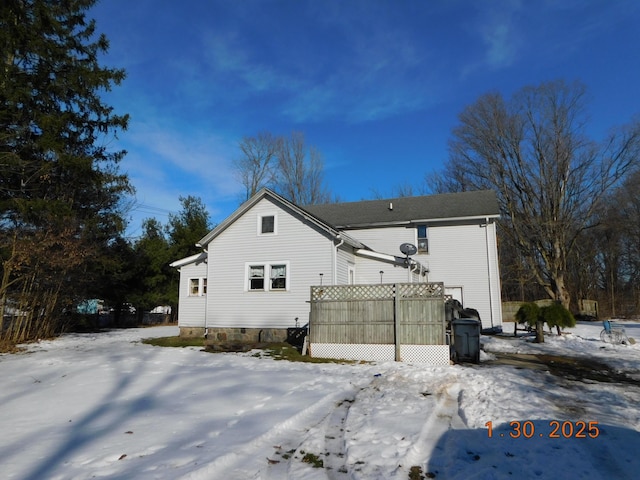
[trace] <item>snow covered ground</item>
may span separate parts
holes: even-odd
[[[562,337],[549,336],[542,346],[521,338],[482,337],[482,364],[439,367],[393,363],[353,365],[292,363],[244,354],[209,354],[194,348],[163,348],[140,344],[140,338],[178,334],[175,326],[113,331],[97,334],[75,334],[29,346],[26,353],[0,355],[0,471],[5,479],[232,479],[406,479],[413,478],[468,479],[535,478],[610,479],[639,478],[640,466],[640,342],[631,346],[603,344],[599,338],[601,323],[581,324]],[[498,352],[563,354],[597,359],[630,376],[628,382],[614,383],[568,380],[541,369],[530,369],[498,364],[493,360]],[[627,334],[640,340],[640,323],[626,323]]]

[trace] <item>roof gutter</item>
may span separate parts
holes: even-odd
[[[411,272],[415,271],[416,268],[420,268],[422,270],[428,271],[428,269],[419,262],[411,258],[409,263],[406,262],[406,258],[402,257],[398,257],[393,255],[381,253],[369,250],[359,249],[355,251],[356,256],[357,255],[374,259],[388,262],[397,265],[401,265],[406,267]]]
[[[400,263],[398,257],[392,256],[394,255],[385,254],[369,250],[359,249],[354,252],[358,255],[394,263]],[[404,262],[404,259],[401,261]]]
[[[344,229],[354,228],[388,226],[397,226],[417,224],[426,223],[430,223],[468,221],[482,221],[489,219],[500,218],[500,214],[494,214],[492,215],[479,215],[473,216],[451,217],[441,217],[418,219],[413,219],[404,221],[386,222],[378,222],[355,224],[336,225],[337,228]]]
[[[416,219],[411,221],[410,223],[422,223],[441,222],[456,221],[454,222],[463,221],[477,220],[482,221],[489,221],[487,219],[500,218],[500,214],[495,214],[493,215],[479,215],[473,216],[451,217],[436,218]]]

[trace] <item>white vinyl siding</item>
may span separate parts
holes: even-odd
[[[179,301],[178,318],[179,325],[182,327],[205,327],[205,318],[207,279],[207,264],[203,262],[199,263],[194,263],[196,262],[180,267]],[[198,289],[197,294],[192,294],[192,289],[196,284]]]
[[[502,325],[500,286],[497,255],[497,246],[495,224],[490,222],[487,226],[476,224],[441,226],[436,224],[427,226],[428,252],[420,252],[412,257],[430,270],[425,277],[418,277],[417,272],[410,279],[406,269],[363,257],[356,257],[356,283],[380,283],[380,270],[383,270],[382,283],[389,283],[413,281],[434,281],[461,288],[463,292],[465,307],[475,308],[479,311],[484,328]],[[378,252],[401,256],[399,245],[404,242],[418,244],[418,229],[414,226],[350,230],[349,234],[361,241]]]
[[[500,287],[497,263],[497,249],[495,233],[495,222],[486,226],[477,224],[449,226],[429,226],[429,255],[416,255],[414,258],[430,268],[428,276],[430,281],[444,282],[445,286],[460,287],[463,293],[465,307],[474,308],[479,311],[484,329],[495,325],[502,325]],[[490,276],[488,264],[492,266]],[[489,264],[487,262],[487,254],[489,254]]]
[[[376,284],[380,283],[380,271],[383,271],[382,278],[382,283],[394,283],[417,282],[419,278],[416,276],[410,277],[407,269],[402,266],[395,265],[391,263],[378,260],[366,257],[357,256],[356,265],[356,284],[363,284],[369,283]]]
[[[343,246],[338,249],[337,264],[337,279],[336,284],[340,285],[349,284],[349,265],[355,266],[356,261],[355,257],[351,251],[351,247],[345,247]]]
[[[209,293],[207,324],[211,327],[279,328],[293,327],[297,316],[300,326],[308,322],[310,285],[319,285],[321,272],[325,283],[333,283],[333,257],[334,243],[327,234],[268,198],[264,198],[242,215],[208,245]],[[261,292],[249,291],[246,287],[246,265],[281,265],[287,264],[287,290],[274,292]],[[256,226],[259,217],[273,214],[276,218],[277,235],[256,235]],[[212,301],[214,290],[217,301]]]
[[[398,247],[403,243],[410,243],[415,245],[416,241],[416,231],[415,226],[399,226],[395,227],[375,228],[347,230],[346,232],[370,248],[378,252],[398,256],[403,256]]]

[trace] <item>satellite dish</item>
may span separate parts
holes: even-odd
[[[400,245],[400,250],[406,257],[413,255],[418,252],[416,246],[410,243],[404,243]]]

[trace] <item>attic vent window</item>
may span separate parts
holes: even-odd
[[[272,216],[265,216],[267,217],[262,217],[262,233],[273,233],[274,231],[274,217]]]
[[[258,217],[258,235],[272,235],[277,233],[277,220],[275,215],[271,214],[272,215],[262,215]]]

